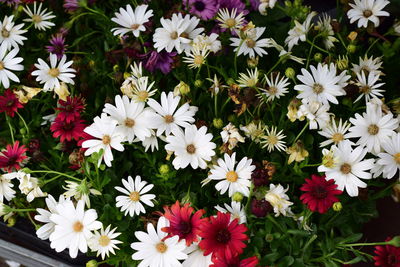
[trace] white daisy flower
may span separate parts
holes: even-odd
[[[37,228],[36,234],[39,238],[43,240],[47,240],[54,231],[55,227],[55,224],[50,220],[50,216],[53,214],[57,214],[57,211],[56,206],[59,204],[63,203],[65,200],[62,194],[59,197],[59,201],[57,202],[54,198],[53,196],[49,195],[48,196],[45,200],[47,207],[48,210],[40,208],[37,208],[36,210],[38,214],[34,217],[36,221],[38,221],[44,223],[46,223],[38,229]]]
[[[244,55],[249,55],[250,58],[255,58],[256,54],[261,57],[265,54],[269,54],[262,48],[267,48],[272,46],[271,43],[271,39],[267,38],[259,39],[264,32],[266,28],[264,27],[256,27],[247,33],[246,32],[244,39],[235,37],[230,38],[231,46],[235,47],[234,52],[236,52],[237,56]]]
[[[233,221],[235,219],[237,219],[239,224],[241,224],[246,223],[247,219],[246,218],[246,213],[244,207],[243,208],[240,202],[232,201],[230,207],[228,204],[224,203],[224,206],[225,208],[218,206],[220,205],[215,206],[215,209],[218,211],[225,213],[230,213],[231,215],[231,221]]]
[[[92,238],[88,240],[88,245],[90,249],[94,252],[97,252],[96,256],[97,258],[100,254],[103,261],[107,255],[107,257],[109,257],[109,253],[114,254],[115,254],[114,248],[115,249],[119,249],[116,245],[124,243],[120,241],[115,239],[116,238],[122,233],[115,232],[117,228],[115,228],[111,230],[111,225],[109,225],[105,230],[101,228],[100,232],[96,231],[94,233]]]
[[[112,119],[103,113],[100,117],[95,117],[93,122],[91,126],[86,127],[84,131],[95,138],[87,140],[82,143],[82,148],[88,148],[83,155],[88,156],[103,149],[103,155],[98,162],[99,167],[103,159],[107,166],[111,167],[111,161],[113,160],[113,156],[111,150],[112,148],[122,152],[124,148],[122,144],[124,137],[116,129],[118,122]]]
[[[393,178],[400,169],[400,133],[394,133],[386,142],[382,142],[382,147],[385,151],[378,154],[378,158],[376,164],[378,166],[378,170],[375,170],[374,177],[378,177],[379,175],[383,173],[383,178],[389,179]]]
[[[384,89],[378,89],[381,87],[386,83],[377,83],[379,80],[380,76],[375,72],[370,72],[366,77],[365,72],[361,72],[356,74],[357,76],[357,80],[356,85],[360,86],[359,87],[359,90],[361,94],[355,101],[355,102],[359,101],[364,95],[366,102],[370,102],[371,98],[383,97],[382,92],[386,92],[385,91]]]
[[[190,69],[199,68],[206,62],[206,59],[210,52],[207,47],[205,47],[193,46],[192,48],[186,57],[183,57],[183,62],[188,64],[188,65]]]
[[[147,10],[148,5],[138,5],[133,12],[132,6],[128,4],[125,9],[121,7],[118,12],[115,12],[115,17],[111,18],[112,21],[123,27],[118,27],[111,29],[114,35],[122,36],[130,32],[136,37],[139,37],[140,32],[146,30],[144,24],[149,22],[149,18],[153,17],[153,10]]]
[[[9,88],[10,84],[10,80],[11,80],[18,83],[20,82],[19,78],[11,71],[20,71],[24,68],[22,64],[18,64],[24,60],[20,57],[16,57],[19,51],[19,47],[15,48],[9,52],[7,52],[7,47],[5,46],[0,46],[0,82],[4,87],[5,88]]]
[[[255,87],[257,86],[259,73],[257,68],[253,69],[247,69],[247,72],[248,74],[243,73],[239,73],[239,78],[237,81],[238,85],[241,87]]]
[[[60,81],[64,82],[68,84],[74,84],[73,77],[74,79],[76,70],[70,67],[73,63],[73,61],[66,62],[67,59],[65,54],[57,65],[57,55],[53,54],[50,54],[50,66],[44,61],[40,57],[38,60],[38,64],[34,64],[38,70],[32,71],[32,76],[37,76],[36,81],[40,82],[40,85],[44,83],[43,90],[48,91],[54,90],[56,88],[60,88]]]
[[[146,137],[142,142],[142,146],[145,148],[145,152],[147,152],[150,148],[153,153],[156,150],[158,150],[158,139],[156,134],[154,130],[151,130],[152,135],[150,137]],[[165,137],[163,136],[158,136],[164,141],[165,141]],[[136,138],[134,141],[135,142],[139,142],[140,140]]]
[[[8,174],[0,174],[0,203],[4,203],[4,199],[8,201],[12,200],[15,196],[16,191],[12,189],[14,185],[13,186],[12,179],[15,178],[15,177],[7,175]]]
[[[334,179],[338,187],[337,189],[342,191],[345,189],[350,197],[358,196],[358,188],[366,188],[368,185],[359,179],[371,179],[372,174],[368,171],[374,167],[374,159],[364,159],[367,151],[364,147],[359,146],[353,149],[349,140],[345,140],[337,145],[339,146],[333,145],[331,148],[333,152],[333,158],[335,159],[335,163],[329,166],[325,165],[318,166],[318,172],[324,172],[327,180]]]
[[[281,214],[285,216],[292,214],[290,206],[294,204],[291,201],[290,203],[288,195],[285,193],[288,191],[289,187],[288,186],[285,190],[282,185],[278,184],[277,186],[273,184],[270,184],[270,188],[265,195],[265,200],[269,202],[273,208],[276,217],[280,215]]]
[[[188,247],[185,248],[184,253],[188,254],[188,258],[182,263],[182,267],[208,267],[213,264],[212,263],[212,254],[210,254],[206,256],[204,256],[204,251],[199,247],[197,242],[194,242],[193,244]]]
[[[215,53],[221,50],[222,46],[221,43],[222,42],[218,40],[219,35],[215,33],[212,33],[208,36],[204,34],[196,36],[193,40],[192,46],[194,47],[198,46],[199,47],[204,47],[213,52],[214,53]]]
[[[347,13],[348,18],[350,19],[350,23],[354,23],[354,22],[358,21],[357,26],[367,28],[369,20],[373,23],[375,27],[378,27],[380,23],[379,18],[381,16],[387,16],[391,15],[387,12],[382,10],[385,6],[389,4],[390,2],[386,0],[354,0],[354,4],[351,3],[349,4],[352,8]]]
[[[305,104],[303,103],[299,108],[297,112],[297,116],[300,121],[305,120],[303,119],[307,118],[309,122],[309,129],[321,129],[325,127],[329,122],[330,120],[329,105],[324,105],[319,102],[313,101],[312,102]]]
[[[352,71],[356,74],[361,74],[361,72],[365,72],[365,75],[368,76],[368,74],[372,72],[376,74],[376,76],[380,76],[382,73],[380,70],[382,66],[383,61],[382,63],[381,57],[373,58],[373,56],[372,55],[369,59],[365,54],[364,59],[360,57],[359,60],[359,64],[352,64],[353,66]]]
[[[116,201],[116,206],[117,208],[121,207],[121,211],[124,212],[125,210],[125,217],[128,213],[132,217],[141,213],[146,213],[145,209],[142,202],[148,206],[154,207],[152,200],[154,200],[156,196],[153,194],[147,194],[154,186],[153,184],[149,184],[148,185],[146,181],[142,181],[140,176],[136,176],[134,181],[130,175],[127,180],[122,179],[122,182],[125,188],[119,187],[115,187],[116,190],[126,195],[117,196]]]
[[[139,78],[143,77],[143,71],[142,62],[138,62],[140,63],[138,65],[135,61],[133,65],[134,66],[130,65],[131,70],[131,74],[135,79],[139,79]]]
[[[383,116],[381,108],[379,106],[369,103],[367,103],[366,113],[365,111],[362,116],[356,112],[355,118],[350,118],[350,122],[354,125],[349,128],[349,132],[348,136],[351,137],[358,138],[357,145],[365,146],[368,152],[370,152],[376,155],[381,152],[381,144],[384,142],[388,142],[394,131],[399,125],[398,120],[394,119],[392,114],[390,113]]]
[[[178,13],[178,17],[188,23],[188,25],[184,30],[181,35],[186,38],[190,40],[190,42],[188,43],[182,43],[182,47],[186,54],[188,54],[192,48],[192,44],[194,39],[201,34],[204,30],[204,28],[197,28],[198,25],[200,21],[200,19],[194,16],[190,16],[188,13],[184,18],[181,13]]]
[[[56,16],[50,11],[46,13],[47,9],[42,10],[42,3],[40,3],[38,9],[35,1],[34,4],[33,11],[28,7],[30,6],[23,7],[23,11],[31,18],[24,19],[25,22],[29,22],[33,23],[34,27],[37,29],[45,31],[46,29],[50,28],[56,25],[48,20],[55,18]]]
[[[115,99],[115,105],[113,105],[106,103],[103,112],[109,114],[112,119],[117,121],[118,123],[116,128],[116,132],[120,133],[127,142],[132,143],[135,137],[142,141],[147,137],[151,137],[151,123],[149,123],[149,119],[154,115],[149,109],[145,109],[145,104],[142,102],[136,102],[129,99],[126,95],[121,96],[116,94]]]
[[[332,117],[331,120],[330,124],[327,125],[319,131],[317,132],[321,135],[329,139],[320,143],[320,147],[323,147],[332,144],[336,145],[348,138],[349,138],[348,129],[350,128],[351,124],[346,121],[343,124],[341,117],[338,124],[337,124],[334,117]]]
[[[260,143],[265,130],[265,126],[262,121],[256,123],[253,121],[248,124],[249,125],[244,126],[240,126],[240,130],[241,130],[245,133],[246,137],[251,138],[251,140],[255,142],[256,143]]]
[[[193,169],[197,169],[199,167],[204,170],[207,166],[206,161],[210,161],[211,157],[215,155],[216,144],[211,141],[213,137],[212,133],[207,133],[207,127],[203,126],[199,129],[194,125],[190,125],[185,128],[184,131],[179,128],[172,129],[173,135],[167,136],[166,140],[168,144],[164,147],[168,151],[174,152],[175,157],[172,163],[176,169],[185,168],[190,164]]]
[[[266,134],[261,137],[261,143],[263,148],[267,148],[268,152],[272,152],[276,149],[278,151],[282,151],[286,150],[286,148],[285,141],[281,141],[286,137],[283,133],[282,135],[283,130],[282,130],[277,133],[277,128],[276,126],[272,126],[270,130],[268,126],[265,128]]]
[[[245,18],[243,13],[241,11],[238,15],[237,13],[237,9],[235,8],[231,9],[230,13],[227,8],[222,8],[224,9],[219,9],[217,16],[217,20],[219,21],[219,26],[223,29],[227,29],[231,31],[239,30],[243,25],[245,21]]]
[[[343,88],[343,86],[347,85],[346,81],[351,77],[349,75],[341,76],[342,75],[336,76],[336,66],[333,64],[329,65],[319,63],[317,67],[311,66],[310,65],[311,73],[304,68],[301,69],[302,75],[297,75],[297,79],[299,79],[303,84],[296,85],[294,89],[300,92],[297,96],[297,98],[301,99],[303,103],[307,103],[314,100],[322,103],[323,104],[327,104],[330,102],[334,104],[338,104],[339,103],[336,97],[345,95],[346,93]]]
[[[131,98],[135,101],[138,102],[145,102],[156,93],[157,89],[156,88],[152,89],[155,83],[153,80],[153,82],[149,84],[147,75],[143,77],[140,77],[134,80],[133,83],[134,84],[133,89],[133,94]]]
[[[160,103],[159,103],[153,99],[149,99],[148,104],[158,115],[152,119],[154,124],[154,126],[157,130],[157,137],[164,133],[168,136],[174,130],[176,130],[180,127],[185,128],[191,125],[195,121],[194,116],[198,109],[196,106],[190,106],[187,102],[178,108],[179,103],[182,97],[178,96],[174,96],[173,92],[169,92],[167,96],[165,92],[161,93]]]
[[[67,198],[75,197],[73,198],[78,201],[83,200],[88,208],[90,208],[90,194],[95,195],[101,195],[101,192],[93,188],[91,188],[91,183],[87,183],[86,180],[83,180],[79,183],[78,183],[74,181],[65,181],[66,185],[67,186],[63,187],[66,191],[63,195]]]
[[[295,27],[289,30],[288,35],[289,36],[285,39],[285,43],[288,45],[288,50],[291,51],[294,46],[298,44],[299,41],[303,41],[302,42],[306,41],[306,36],[308,32],[312,26],[312,18],[317,15],[317,13],[313,11],[307,15],[306,19],[301,25],[297,20],[293,21],[295,22]]]
[[[264,75],[267,85],[267,89],[261,88],[262,93],[261,94],[264,94],[266,97],[268,102],[273,101],[275,98],[280,99],[280,97],[285,95],[288,91],[288,87],[287,86],[289,85],[288,78],[284,77],[280,77],[280,73],[276,74],[274,78],[274,76],[275,75],[271,74],[270,79],[265,75]],[[260,95],[260,98],[264,96]]]
[[[331,17],[325,13],[324,12],[320,18],[319,16],[319,20],[316,26],[320,33],[323,39],[323,43],[324,43],[326,49],[330,49],[334,47],[334,42],[338,42],[338,41],[334,36],[334,32],[331,23]]]
[[[236,153],[233,153],[231,157],[225,153],[224,155],[224,159],[218,159],[218,165],[214,165],[210,171],[210,174],[208,175],[208,179],[215,180],[221,180],[214,187],[223,195],[227,190],[230,198],[234,193],[239,192],[248,197],[250,192],[249,190],[251,183],[251,175],[255,168],[252,164],[252,160],[245,157],[236,165]]]
[[[69,249],[69,254],[71,258],[77,258],[78,250],[83,253],[87,253],[87,243],[93,235],[92,231],[95,230],[100,229],[102,226],[101,222],[97,221],[98,216],[96,210],[90,209],[85,211],[84,208],[85,204],[83,200],[77,201],[76,208],[71,200],[67,200],[62,203],[57,204],[56,209],[56,213],[51,213],[50,220],[55,224],[54,231],[50,236],[49,239],[51,243],[50,246],[58,252],[60,252],[67,248]]]
[[[8,51],[12,48],[11,47],[17,48],[20,46],[18,45],[23,45],[23,41],[28,39],[25,37],[21,35],[28,31],[26,30],[21,30],[22,27],[23,29],[24,24],[22,23],[23,24],[14,25],[13,19],[15,15],[9,16],[11,17],[5,16],[2,23],[0,20],[0,45],[5,47]]]
[[[157,231],[152,224],[148,222],[147,227],[147,232],[137,231],[136,230],[135,235],[139,242],[135,242],[131,244],[131,248],[137,251],[132,256],[132,260],[141,260],[139,267],[167,266],[182,267],[182,264],[178,261],[188,258],[187,254],[184,252],[186,245],[184,240],[179,241],[179,236],[176,235],[169,238],[165,238],[168,234],[161,230],[163,228],[168,226],[169,224],[168,220],[164,217],[160,217],[157,224]]]

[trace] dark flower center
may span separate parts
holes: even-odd
[[[230,232],[226,229],[222,229],[218,231],[217,230],[216,236],[216,240],[220,243],[226,244],[231,240],[231,236]]]
[[[185,221],[181,221],[179,225],[180,232],[184,234],[187,234],[191,232],[192,228],[191,224],[189,222]]]
[[[18,155],[11,155],[13,156],[9,156],[8,159],[7,164],[8,166],[12,166],[17,163],[18,157]]]
[[[205,4],[201,1],[196,1],[194,4],[195,9],[201,12],[202,11],[205,9]]]
[[[11,99],[7,101],[6,106],[8,107],[12,107],[14,104],[14,100],[11,100]]]
[[[313,192],[312,190],[312,194],[315,198],[320,199],[325,199],[327,196],[327,192],[325,188],[326,187],[320,186],[315,186]]]
[[[72,130],[74,127],[73,123],[64,123],[63,128],[63,130],[68,131]]]
[[[393,254],[389,254],[387,258],[387,263],[392,266],[395,266],[396,264],[400,263],[400,261],[397,256]]]
[[[240,267],[240,265],[236,263],[230,263],[226,266],[229,267]]]

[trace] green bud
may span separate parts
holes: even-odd
[[[400,236],[396,236],[389,241],[388,240],[388,244],[396,247],[400,247]]]
[[[340,212],[342,210],[342,206],[341,202],[335,202],[333,205],[333,210],[337,212]]]
[[[159,167],[159,171],[161,175],[167,175],[170,171],[170,169],[168,165],[166,164],[164,164]]]
[[[239,192],[235,192],[232,197],[232,200],[237,202],[241,202],[243,199],[243,194],[242,194]]]
[[[17,220],[15,216],[12,216],[8,218],[7,221],[7,225],[8,227],[12,227],[16,224]]]
[[[292,68],[290,67],[286,69],[285,72],[285,76],[290,79],[294,79],[296,74],[295,70]]]
[[[314,60],[318,62],[321,62],[323,58],[323,55],[321,53],[318,53],[314,54]]]
[[[184,82],[182,80],[174,89],[174,94],[175,96],[182,95],[187,95],[190,91],[190,86]]]
[[[38,39],[43,40],[47,37],[46,36],[44,33],[38,33],[37,35]]]
[[[268,242],[272,242],[274,240],[274,236],[272,234],[268,234],[265,236],[265,240]]]
[[[213,126],[218,129],[221,129],[224,125],[223,120],[219,118],[214,118],[213,121]]]
[[[26,129],[25,128],[21,128],[20,131],[21,134],[24,135],[26,134]]]
[[[119,70],[119,66],[118,65],[114,65],[113,67],[113,71],[116,72],[120,71]]]
[[[347,50],[349,53],[353,53],[356,52],[357,48],[358,47],[353,44],[351,44],[347,46]]]
[[[97,267],[98,266],[98,262],[95,260],[91,260],[86,263],[86,267]]]
[[[203,81],[201,80],[196,80],[194,83],[195,87],[199,88],[200,87],[203,85]]]

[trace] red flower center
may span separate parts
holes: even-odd
[[[63,128],[65,131],[69,131],[73,129],[74,127],[73,123],[65,123],[63,124]]]
[[[231,232],[230,234],[229,230],[225,229],[219,229],[221,230],[217,231],[216,236],[216,240],[220,243],[226,244],[227,243],[231,240]]]
[[[17,163],[17,161],[19,157],[18,155],[12,155],[8,157],[7,165],[10,166],[12,166]]]
[[[399,262],[400,264],[400,261],[398,257],[396,256],[398,255],[390,254],[389,254],[387,258],[387,263],[392,266],[394,266],[398,264]]]
[[[190,223],[186,221],[181,221],[179,225],[179,228],[180,232],[184,234],[188,234],[192,231],[192,227]]]
[[[12,99],[8,100],[6,106],[8,107],[12,107],[14,105],[14,101],[15,100]]]
[[[327,192],[325,187],[321,186],[315,186],[313,191],[311,193],[315,198],[320,199],[325,199],[327,196]]]

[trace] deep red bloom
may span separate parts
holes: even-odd
[[[59,103],[59,107],[55,109],[60,111],[58,115],[57,116],[61,118],[59,119],[65,121],[68,123],[75,120],[80,118],[80,113],[84,110],[85,106],[85,102],[83,98],[81,97],[72,97],[68,96],[66,101],[60,99],[58,103]]]
[[[170,221],[170,226],[162,229],[164,232],[169,233],[168,237],[178,235],[180,239],[185,239],[188,247],[194,242],[198,241],[198,236],[200,232],[200,225],[207,219],[201,219],[205,212],[204,210],[199,210],[193,214],[194,210],[188,202],[181,208],[179,201],[175,201],[177,202],[170,207],[164,207],[165,214],[163,215]]]
[[[243,241],[248,240],[248,236],[244,233],[247,231],[247,227],[243,224],[238,224],[238,219],[234,219],[231,223],[230,219],[231,215],[227,213],[218,212],[216,218],[215,216],[211,216],[209,221],[205,221],[201,226],[201,231],[199,235],[203,238],[199,244],[200,248],[204,251],[204,255],[206,256],[213,252],[213,257],[224,257],[229,259],[237,256],[241,254],[246,245]]]
[[[311,175],[311,179],[305,179],[306,183],[301,186],[300,190],[307,193],[302,194],[300,198],[304,204],[307,204],[309,209],[314,212],[324,213],[328,211],[329,207],[330,209],[334,203],[340,201],[335,195],[339,195],[343,192],[336,189],[337,185],[335,184],[333,179],[326,181],[325,176]]]
[[[23,161],[28,158],[27,157],[25,153],[28,149],[23,145],[19,146],[19,141],[15,141],[14,145],[7,145],[5,150],[0,153],[0,169],[2,169],[7,172],[11,172],[14,170],[18,170],[22,167]]]
[[[375,262],[375,266],[390,267],[400,267],[400,247],[396,247],[391,245],[385,245],[381,246],[375,246],[375,251],[374,251],[377,256],[374,256],[373,258]],[[385,240],[390,242],[391,238],[390,238],[389,238]]]
[[[240,260],[239,257],[230,258],[220,257],[214,257],[213,260],[213,264],[209,266],[212,267],[255,267],[258,263],[258,258],[255,256],[246,259]]]
[[[260,218],[265,216],[272,211],[273,211],[273,207],[272,206],[269,202],[264,199],[258,200],[255,198],[253,198],[251,204],[251,212],[256,216]]]
[[[53,137],[55,138],[60,137],[60,141],[63,142],[66,140],[71,141],[72,139],[79,140],[79,138],[83,136],[83,132],[86,126],[83,120],[79,119],[75,119],[75,121],[67,122],[60,118],[60,116],[57,116],[55,120],[51,125],[50,129],[53,133]]]
[[[13,117],[19,108],[23,108],[22,102],[21,104],[18,99],[11,89],[8,89],[4,91],[4,95],[2,96],[0,96],[0,112],[6,112],[7,115]]]

